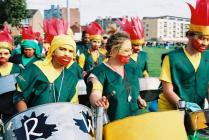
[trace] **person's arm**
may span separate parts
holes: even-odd
[[[92,86],[92,90],[90,96],[90,102],[92,106],[97,107],[104,107],[106,110],[109,106],[109,103],[107,98],[104,96],[102,96],[102,90],[103,88],[101,84],[97,79],[96,77],[90,77],[89,82],[92,82],[93,88]]]
[[[164,97],[168,100],[170,104],[176,108],[178,107],[178,102],[180,99],[180,97],[174,92],[171,76],[170,68],[170,64],[168,55],[166,55],[164,59],[162,64],[162,68],[161,72],[160,79],[162,83],[163,89],[163,93]]]
[[[141,109],[145,108],[147,105],[145,100],[141,98],[140,94],[138,97],[138,104]]]
[[[21,112],[27,110],[27,106],[24,100],[21,100],[16,104],[16,108],[18,112]]]
[[[167,81],[162,81],[163,90],[163,94],[166,99],[177,109],[178,107],[178,103],[180,99],[180,98],[173,90],[173,84],[171,83],[165,82]]]

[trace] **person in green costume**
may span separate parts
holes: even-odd
[[[51,42],[51,45],[49,49],[45,60],[36,62],[30,67],[26,70],[21,73],[17,78],[18,89],[21,93],[18,94],[24,96],[17,96],[16,103],[17,101],[17,107],[18,111],[23,111],[28,107],[32,107],[38,105],[54,102],[65,102],[78,103],[78,99],[77,86],[78,80],[82,78],[82,71],[80,67],[73,59],[76,55],[76,46],[75,42],[72,37],[73,36],[62,34],[55,36]],[[52,21],[53,20],[61,21],[58,19],[53,19],[51,20],[52,24],[57,22]],[[63,21],[60,22],[63,23]]]
[[[124,18],[123,21],[117,20],[118,24],[120,25],[122,29],[130,35],[133,52],[130,59],[129,65],[134,66],[132,67],[137,67],[137,68],[139,72],[139,78],[146,77],[148,77],[149,76],[148,71],[148,56],[146,52],[142,51],[142,46],[144,43],[144,29],[142,21],[137,17],[131,17],[130,21],[128,18]]]
[[[77,49],[76,53],[77,51],[77,60],[80,55],[81,54],[85,54],[90,47],[91,47],[90,44],[89,38],[89,34],[84,30],[83,32],[82,30],[82,40],[76,43]]]
[[[200,108],[198,109],[204,108],[204,103],[205,97],[206,99],[208,95],[209,69],[209,62],[208,60],[209,56],[209,52],[204,50],[207,50],[209,43],[209,23],[204,23],[207,22],[203,20],[198,22],[195,20],[200,20],[199,18],[195,18],[195,16],[204,15],[207,11],[208,7],[207,6],[208,1],[201,0],[197,2],[195,11],[192,10],[193,6],[189,5],[191,9],[192,13],[190,28],[186,35],[188,39],[187,47],[178,49],[168,53],[165,57],[163,61],[160,79],[162,81],[163,89],[163,95],[161,95],[159,101],[160,101],[159,108],[167,108],[168,110],[173,109],[177,109],[179,100],[184,100],[187,102],[191,102],[196,104]],[[208,16],[209,18],[209,13]]]
[[[163,61],[160,79],[162,82],[163,89],[163,93],[160,97],[158,102],[160,110],[170,110],[178,108],[179,100],[183,100],[186,101],[186,109],[195,112],[201,110],[205,108],[204,101],[208,99],[208,94],[209,72],[209,52],[205,50],[207,50],[209,43],[209,23],[208,21],[209,15],[208,11],[209,7],[209,1],[203,0],[197,0],[195,9],[192,5],[188,4],[190,8],[191,12],[190,28],[186,35],[188,39],[188,42],[185,48],[180,48],[176,50],[169,52],[165,57]],[[201,135],[199,138],[199,133],[188,132],[189,136],[189,139],[194,139],[196,140],[201,139]]]
[[[107,113],[111,121],[121,119],[129,116],[136,115],[142,113],[140,108],[144,108],[146,106],[146,102],[140,97],[139,92],[139,83],[137,74],[137,70],[133,68],[126,65],[129,61],[132,51],[131,42],[129,36],[124,32],[119,32],[114,34],[109,38],[106,46],[107,50],[108,61],[101,64],[96,67],[92,70],[90,75],[88,78],[88,82],[92,82],[92,88],[90,96],[90,102],[92,106],[98,106],[103,107],[107,109]]]
[[[2,30],[4,31],[0,31],[0,78],[5,78],[3,77],[12,74],[19,73],[23,70],[22,69],[19,65],[8,62],[11,55],[12,47],[13,49],[12,43],[13,41],[11,36],[9,32],[6,31],[6,29]],[[14,91],[10,91],[0,95],[0,111],[1,119],[4,121],[8,120],[9,118],[17,112],[13,103],[13,97]],[[12,81],[7,81],[3,80],[8,83]],[[12,84],[11,82],[10,84]],[[2,86],[1,88],[3,88]]]
[[[103,62],[104,58],[104,57],[99,51],[100,46],[101,48],[102,40],[102,36],[103,30],[100,25],[96,22],[93,22],[89,24],[86,30],[86,31],[89,35],[90,43],[90,48],[86,51],[81,54],[80,55],[78,58],[78,63],[84,71],[83,72],[83,77],[85,77],[90,71],[91,70],[97,65]]]
[[[41,54],[40,49],[37,42],[34,40],[24,40],[21,44],[21,54],[17,54],[10,58],[10,61],[16,64],[21,64],[26,68],[32,65],[35,61],[42,60],[41,58]]]

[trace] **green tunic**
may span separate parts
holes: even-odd
[[[97,65],[102,63],[104,59],[104,56],[100,53],[99,52],[99,56],[96,62],[93,61],[92,55],[88,52],[84,54],[85,58],[85,62],[83,70],[84,68],[84,71],[90,72],[88,71],[92,70],[96,65],[97,67]]]
[[[76,92],[76,86],[78,82],[79,79],[81,79],[81,68],[76,64],[78,63],[74,63],[68,68],[63,70],[63,71],[53,83],[50,83],[47,78],[41,70],[35,65],[34,64],[26,70],[21,73],[17,78],[17,82],[19,86],[23,93],[25,99],[29,107],[48,103],[53,102],[68,102],[72,99]]]
[[[87,44],[85,44],[81,41],[76,44],[76,48],[77,50],[76,51],[78,56],[83,53],[85,54],[91,46],[90,44],[85,45]]]
[[[173,51],[168,54],[169,56],[171,73],[171,77],[174,88],[175,93],[179,95],[181,99],[182,99],[188,102],[192,102],[196,103],[201,107],[203,107],[204,99],[207,98],[209,77],[209,52],[207,51],[206,51],[201,54],[201,58],[199,66],[196,72],[192,64],[187,57],[184,52],[182,48],[177,50]]]
[[[138,54],[137,61],[134,61],[131,57],[129,63],[127,64],[131,66],[129,67],[136,67],[136,68],[138,71],[139,78],[143,77],[143,72],[146,70],[148,73],[148,66],[147,62],[148,60],[148,56],[146,52],[142,51],[141,50]]]
[[[139,83],[137,75],[136,77],[137,71],[133,69],[127,65],[125,65],[125,72],[124,79],[118,74],[112,70],[107,66],[103,63],[93,69],[92,72],[98,79],[103,86],[103,94],[104,96],[108,96],[115,91],[116,93],[115,95],[109,98],[109,101],[110,105],[107,111],[107,112],[111,122],[112,121],[124,118],[125,117],[140,114],[140,110],[138,106],[137,101],[139,93]],[[132,98],[130,102],[128,101],[128,97],[129,93]]]

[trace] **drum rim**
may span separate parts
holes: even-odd
[[[91,111],[91,109],[90,108],[86,106],[81,104],[77,104],[68,102],[55,102],[53,103],[48,103],[44,104],[31,107],[27,108],[25,111],[19,112],[14,115],[8,120],[4,123],[5,125],[9,122],[15,117],[18,116],[18,115],[31,110],[38,107],[46,106],[54,104],[64,104],[68,105],[66,104],[76,106],[81,106]]]

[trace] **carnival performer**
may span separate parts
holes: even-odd
[[[108,61],[101,64],[97,66],[92,70],[88,80],[90,82],[93,84],[90,96],[90,101],[92,106],[98,106],[102,107],[107,108],[107,113],[111,121],[121,119],[129,116],[136,115],[142,113],[140,108],[144,108],[146,106],[146,102],[140,97],[139,92],[139,83],[136,70],[128,65],[126,65],[129,61],[130,57],[132,53],[132,48],[130,39],[128,34],[124,32],[119,32],[114,34],[109,38],[106,46],[107,50]]]
[[[86,54],[86,53],[90,47],[91,47],[89,38],[89,34],[84,30],[83,32],[82,30],[82,40],[76,43],[77,49],[77,57],[81,56],[79,55],[82,54]]]
[[[21,50],[21,54],[17,54],[11,57],[10,60],[12,62],[16,64],[22,64],[25,68],[31,66],[35,61],[42,60],[41,57],[41,49],[38,44],[38,41],[34,39],[36,39],[35,33],[32,31],[32,27],[30,26],[27,30],[24,26],[22,29],[22,35]]]
[[[11,55],[11,52],[13,48],[13,40],[11,35],[7,27],[4,28],[4,29],[0,31],[0,78],[4,78],[3,77],[11,74],[20,73],[22,69],[19,65],[8,62]],[[1,92],[0,99],[0,113],[2,117],[1,118],[4,122],[17,112],[13,103],[13,91],[10,92],[2,93]],[[2,82],[7,82],[11,84],[12,84],[11,81],[3,81],[2,79]],[[0,88],[4,88],[6,87],[2,87]]]
[[[79,64],[83,69],[84,70],[83,75],[84,76],[97,65],[103,62],[104,58],[102,54],[99,52],[99,48],[101,45],[103,29],[101,27],[97,22],[94,22],[90,23],[86,30],[86,32],[90,35],[89,37],[91,45],[91,46],[87,51],[84,55],[84,53],[79,56],[78,61]]]
[[[126,32],[130,35],[133,52],[133,53],[131,56],[131,58],[129,64],[130,65],[134,67],[136,66],[139,71],[139,77],[147,77],[149,76],[148,71],[148,56],[146,52],[142,51],[142,46],[144,43],[144,29],[142,21],[137,17],[132,17],[130,21],[129,22],[128,18],[123,18],[123,21],[118,20],[117,22],[125,32]]]
[[[24,71],[17,77],[17,81],[20,93],[18,95],[15,100],[18,111],[23,111],[29,107],[54,102],[65,102],[78,103],[78,95],[76,87],[79,79],[81,79],[81,75],[82,71],[78,64],[72,60],[76,55],[76,46],[75,42],[72,37],[72,35],[67,35],[68,26],[66,21],[54,18],[53,19],[44,21],[44,27],[47,39],[50,44],[51,41],[51,45],[49,49],[45,61],[38,61],[34,63],[31,67]]]
[[[204,100],[208,97],[209,67],[209,52],[204,50],[207,50],[209,43],[209,20],[208,22],[209,15],[208,11],[209,7],[209,1],[205,0],[198,0],[196,4],[196,8],[189,4],[190,9],[191,11],[191,15],[190,28],[186,35],[188,39],[187,47],[178,49],[168,53],[165,57],[163,63],[160,78],[162,82],[163,89],[163,93],[160,97],[159,101],[159,110],[166,110],[177,109],[178,107],[179,100],[183,100],[187,102],[187,108],[191,109],[191,111],[196,111],[204,108]]]

